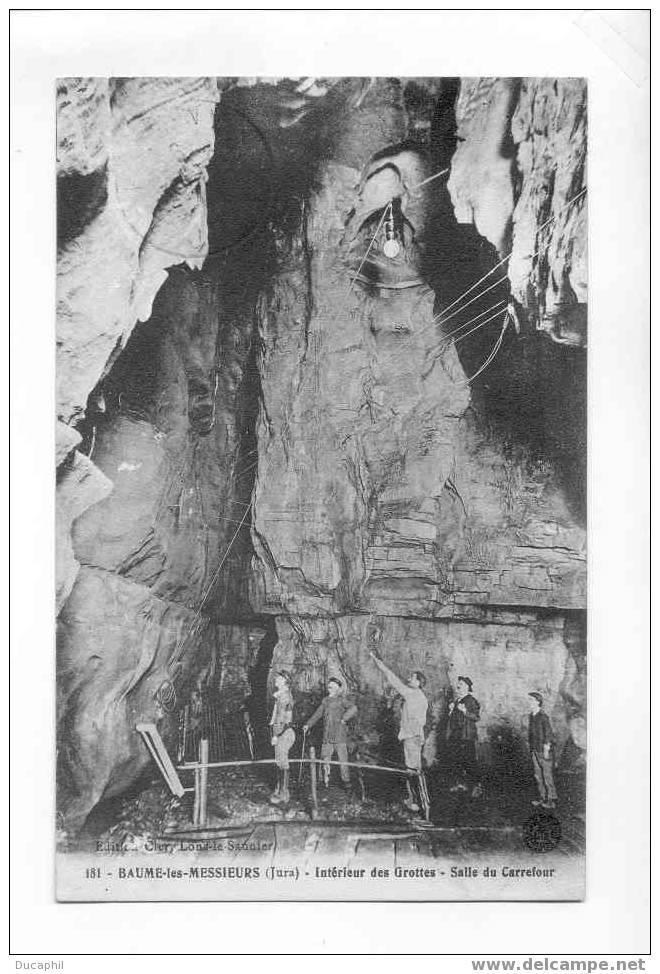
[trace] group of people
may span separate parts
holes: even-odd
[[[404,767],[410,773],[406,778],[407,795],[404,803],[410,811],[415,813],[430,806],[422,760],[429,700],[424,691],[426,680],[422,671],[413,670],[405,683],[372,651],[369,655],[391,686],[402,699],[398,736],[402,746]],[[475,798],[482,793],[479,781],[476,748],[481,710],[479,703],[472,693],[473,683],[469,676],[458,676],[455,695],[448,707],[445,736],[454,776],[450,791],[470,793]],[[350,790],[350,774],[348,760],[348,722],[357,716],[357,707],[350,701],[340,680],[336,676],[328,679],[327,694],[303,726],[304,735],[322,719],[324,725],[321,755],[323,778],[326,788],[330,779],[331,762],[336,753],[342,785]],[[542,695],[531,690],[528,724],[528,742],[539,797],[531,803],[549,809],[556,807],[557,795],[554,782],[554,739],[550,721],[544,710]],[[271,737],[278,774],[277,785],[270,800],[274,804],[285,804],[290,800],[289,781],[289,753],[295,741],[290,675],[283,670],[275,675],[274,705],[270,721]]]

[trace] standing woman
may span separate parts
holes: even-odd
[[[290,675],[283,671],[278,671],[275,678],[274,706],[270,722],[271,732],[271,742],[274,748],[276,765],[278,770],[278,782],[270,800],[273,804],[287,803],[290,799],[289,787],[289,752],[295,740],[295,733],[292,725],[293,719],[293,700],[290,687]]]
[[[459,676],[457,682],[457,698],[450,703],[447,727],[447,740],[452,754],[456,781],[450,789],[451,792],[469,792],[474,797],[479,797],[482,793],[479,781],[476,753],[477,734],[477,724],[480,719],[480,704],[472,694],[473,682],[468,676]]]

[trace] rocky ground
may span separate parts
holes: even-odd
[[[119,844],[128,851],[139,851],[152,841],[169,834],[190,834],[192,827],[192,794],[179,799],[172,797],[163,782],[155,781],[135,796],[106,803],[90,820],[83,836],[75,839],[60,831],[58,850],[69,851],[97,842]],[[226,829],[232,832],[243,826],[250,832],[258,825],[287,822],[312,823],[309,778],[305,773],[299,786],[297,774],[292,773],[291,800],[287,806],[273,806],[269,800],[273,789],[272,770],[229,769],[209,779],[209,835]],[[464,841],[467,829],[470,843],[479,842],[497,846],[499,834],[508,843],[510,830],[522,828],[533,812],[531,799],[535,797],[533,788],[523,794],[498,783],[484,781],[479,796],[450,792],[447,781],[430,773],[428,780],[432,803],[430,827],[456,833],[457,841]],[[366,774],[364,800],[357,781],[353,781],[349,793],[334,779],[327,790],[320,784],[318,794],[318,823],[363,827],[370,826],[375,830],[425,829],[420,819],[405,809],[403,784],[386,782],[379,776]],[[556,812],[571,848],[581,848],[584,834],[584,782],[574,776],[565,775],[558,778],[560,801]]]

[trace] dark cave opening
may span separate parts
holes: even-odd
[[[108,191],[107,184],[108,178],[107,163],[88,173],[67,173],[58,176],[56,189],[57,205],[57,242],[58,248],[64,247],[69,243],[101,212],[107,201]]]
[[[76,427],[82,436],[81,451],[93,458],[97,441],[105,429],[119,416],[125,416],[137,422],[149,422],[156,419],[154,412],[156,404],[160,363],[160,353],[163,336],[160,321],[152,316],[147,322],[136,324],[126,344],[88,398],[85,415]]]
[[[270,757],[271,752],[269,723],[270,717],[269,676],[274,649],[278,640],[275,621],[272,617],[262,619],[263,635],[257,630],[254,637],[258,647],[254,660],[248,671],[250,692],[245,702],[245,707],[250,719],[255,739],[255,753],[258,758]]]

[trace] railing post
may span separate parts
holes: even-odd
[[[194,792],[193,815],[193,825],[197,826],[199,824],[200,808],[200,793],[201,773],[199,768],[195,768],[194,773]]]
[[[425,821],[430,822],[430,802],[424,771],[420,769],[418,773],[418,787],[424,813]]]
[[[199,749],[199,761],[202,766],[200,770],[200,783],[199,814],[199,825],[204,827],[207,823],[207,805],[208,783],[209,739],[201,739]]]
[[[361,751],[356,748],[356,763],[358,766],[356,769],[361,796],[363,803],[366,799],[366,790],[363,772],[361,765],[362,759]]]
[[[317,781],[316,774],[317,770],[316,765],[316,752],[314,746],[310,746],[309,755],[310,753],[310,777],[311,787],[312,809],[312,817],[315,818],[318,816],[317,788]]]

